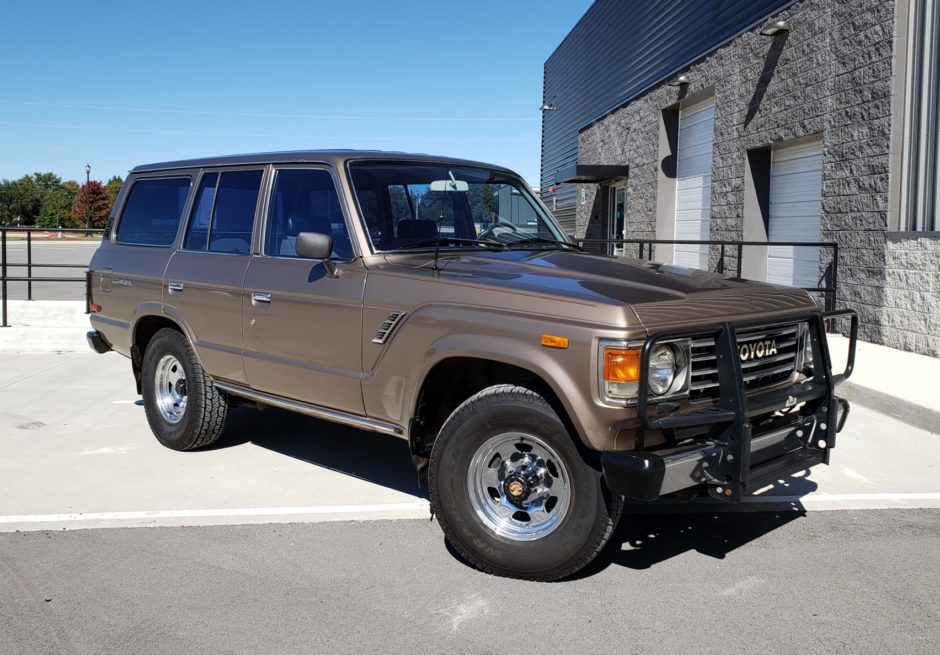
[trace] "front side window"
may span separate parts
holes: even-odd
[[[184,243],[184,249],[233,254],[247,254],[250,250],[251,238],[255,212],[262,178],[262,170],[246,170],[217,173],[213,172],[204,174],[200,183]]]
[[[270,204],[264,244],[264,254],[271,256],[296,257],[296,237],[303,232],[316,232],[331,235],[333,240],[333,259],[349,260],[352,256],[352,249],[339,199],[330,172],[322,169],[283,169],[277,171]]]
[[[520,179],[503,172],[473,167],[431,163],[430,162],[353,162],[349,165],[350,175],[369,235],[376,250],[381,251],[434,247],[443,239],[451,246],[488,246],[511,247],[516,244],[570,247],[562,232]]]
[[[117,228],[116,239],[119,243],[168,247],[174,243],[191,185],[191,177],[140,179],[134,183],[123,209]]]

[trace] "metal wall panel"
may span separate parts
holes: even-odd
[[[543,74],[543,101],[555,106],[556,110],[543,112],[541,152],[541,185],[544,199],[550,207],[553,199],[544,191],[554,183],[556,170],[577,162],[579,130],[657,84],[714,49],[794,2],[788,0],[597,0],[589,9],[545,63]],[[574,232],[576,185],[557,185],[555,215],[568,232]]]

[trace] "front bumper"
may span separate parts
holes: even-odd
[[[782,389],[749,398],[745,396],[734,325],[729,323],[690,332],[654,334],[646,340],[642,353],[637,412],[644,429],[668,432],[673,429],[710,426],[712,431],[703,438],[654,451],[605,451],[600,458],[607,486],[615,493],[641,500],[654,500],[663,495],[697,486],[704,486],[713,498],[734,502],[775,480],[829,460],[829,455],[848,414],[849,403],[833,394],[835,386],[851,375],[854,364],[858,322],[855,311],[841,310],[798,318],[808,322],[815,363],[812,378]],[[650,416],[646,376],[650,353],[658,341],[687,337],[715,336],[719,365],[719,400],[701,409],[663,416]],[[842,316],[851,317],[851,327],[848,364],[843,373],[833,376],[825,333],[826,320]]]

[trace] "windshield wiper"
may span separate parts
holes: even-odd
[[[517,246],[528,244],[541,243],[564,246],[579,251],[583,251],[582,247],[576,244],[566,241],[536,236],[532,236],[508,242],[504,245],[511,249]]]
[[[464,243],[471,244],[477,244],[485,246],[494,247],[502,250],[506,248],[506,244],[496,240],[467,238],[444,236],[439,237],[416,243],[397,250],[405,250],[415,248],[422,248],[436,246],[441,243],[454,244],[460,244]]]

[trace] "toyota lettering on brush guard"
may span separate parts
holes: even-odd
[[[108,231],[90,265],[91,346],[98,352],[116,351],[129,357],[150,425],[159,442],[178,451],[205,447],[219,439],[232,406],[276,407],[406,439],[446,539],[474,566],[495,574],[540,580],[564,579],[590,562],[606,543],[628,498],[652,501],[671,495],[703,494],[731,503],[775,480],[828,460],[849,406],[834,394],[835,386],[851,373],[857,321],[851,310],[824,314],[805,291],[720,276],[672,265],[590,254],[571,241],[518,175],[504,168],[456,159],[382,152],[313,151],[199,159],[141,166],[131,172],[118,197]],[[825,334],[830,318],[851,318],[850,356],[847,371],[833,375]]]

